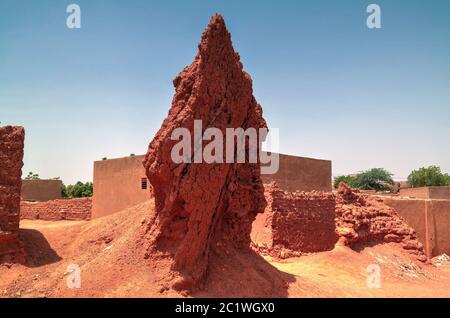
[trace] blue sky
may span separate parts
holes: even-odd
[[[394,173],[397,178],[405,178],[411,170],[422,166],[437,164],[450,173],[450,0],[371,1],[349,0],[342,1],[208,0],[121,1],[109,0],[0,0],[0,123],[25,126],[27,134],[24,172],[33,171],[46,178],[59,176],[67,183],[92,180],[92,164],[95,160],[145,153],[148,145],[167,113],[174,92],[172,80],[194,58],[201,33],[215,12],[222,12],[232,36],[235,48],[240,54],[245,68],[253,77],[255,98],[262,104],[269,126],[280,128],[280,150],[284,153],[333,160],[333,175],[355,172],[374,167],[383,167]],[[82,29],[70,31],[66,26],[66,8],[71,2],[80,5],[82,14]],[[371,30],[366,27],[366,7],[371,3],[379,4],[382,11],[382,30]]]

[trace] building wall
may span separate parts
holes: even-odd
[[[95,218],[114,213],[138,204],[148,200],[151,193],[150,190],[141,190],[141,179],[146,178],[145,171],[142,163],[144,155],[99,161],[94,162],[94,184],[93,207],[92,217]],[[269,183],[275,180],[281,188],[288,191],[332,191],[331,161],[306,158],[284,155],[280,155],[280,164],[278,173],[271,175],[262,175],[263,183]],[[150,184],[148,181],[148,186],[150,189]]]
[[[20,218],[20,202],[21,180],[23,162],[24,146],[24,139],[25,133],[23,127],[17,127],[7,126],[5,127],[0,127],[0,262],[13,260],[19,249],[18,235]]]
[[[411,188],[401,189],[399,194],[404,197],[408,197],[426,199],[437,199],[450,200],[450,187],[448,186],[444,186],[440,187],[429,187]]]
[[[335,215],[335,198],[332,193],[314,192],[289,192],[281,190],[274,184],[269,184],[265,190],[265,194],[268,205],[263,214],[257,215],[252,227],[251,237],[254,244],[258,247],[269,251],[272,249],[278,250],[287,249],[292,251],[305,253],[325,251],[333,249],[338,239],[336,232]]]
[[[62,192],[61,194],[62,187],[62,180],[23,180],[21,194],[22,200],[29,201],[33,201],[42,202],[51,200],[62,199]]]
[[[450,200],[424,199],[414,199],[390,197],[384,197],[384,202],[393,208],[405,219],[408,224],[416,230],[418,238],[425,247],[426,253],[429,258],[443,254],[443,253],[450,254]]]
[[[427,200],[428,210],[428,218],[429,232],[430,239],[432,239],[434,244],[431,245],[431,253],[434,257],[445,253],[450,255],[450,200]]]
[[[92,212],[92,218],[96,218],[114,213],[149,200],[151,194],[150,183],[147,181],[147,189],[142,189],[142,179],[146,179],[145,171],[142,164],[144,156],[131,156],[129,157],[99,161],[94,162],[94,188]]]
[[[92,208],[92,198],[74,198],[72,199],[66,199],[52,200],[44,202],[35,202],[21,201],[21,219],[33,219],[57,221],[58,220],[88,220],[91,218]]]
[[[300,157],[280,154],[280,163],[278,172],[273,175],[262,175],[262,179],[264,183],[269,183],[273,181],[277,182],[279,187],[287,191],[319,191],[332,192],[332,165],[331,161]]]

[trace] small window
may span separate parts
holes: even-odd
[[[141,181],[141,189],[146,190],[148,187],[147,183],[147,181],[148,183],[147,178],[142,178]]]

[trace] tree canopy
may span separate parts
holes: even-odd
[[[62,186],[62,194],[63,198],[72,198],[91,197],[93,194],[93,184],[92,182],[88,182],[84,183],[79,181],[76,184],[72,185],[67,185],[67,187],[64,183]]]
[[[427,167],[423,167],[417,170],[412,171],[408,177],[408,181],[411,187],[416,187],[437,186],[446,186],[450,185],[450,176],[447,174],[442,172],[440,167],[436,166],[431,166]]]
[[[392,178],[393,174],[389,172],[382,168],[372,168],[374,169],[367,170],[354,175],[346,175],[340,176],[335,178],[334,183],[334,187],[337,188],[340,182],[345,182],[351,187],[366,190],[375,190],[377,191],[388,190],[384,184],[394,185],[394,181]]]

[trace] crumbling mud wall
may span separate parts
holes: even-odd
[[[363,194],[358,190],[352,189],[344,183],[340,183],[336,197],[336,219],[337,233],[340,238],[339,243],[345,245],[352,247],[391,242],[400,243],[404,249],[415,255],[418,260],[423,261],[427,260],[424,251],[423,246],[418,240],[414,229],[410,227],[404,219],[392,208],[388,206],[383,202],[383,198]]]
[[[52,200],[44,202],[33,202],[21,201],[20,207],[21,209],[21,219],[46,220],[56,221],[59,220],[90,220],[92,211],[92,198],[74,198],[72,199],[68,199]]]
[[[274,182],[265,186],[265,196],[268,203],[264,213],[257,216],[253,226],[251,235],[252,241],[258,251],[282,258],[300,255],[304,253],[327,251],[333,249],[338,238],[336,234],[335,217],[335,196],[331,193],[319,192],[315,191],[311,192],[289,192],[281,190],[277,184]]]
[[[266,203],[264,197],[264,190],[260,175],[260,163],[174,163],[171,157],[171,150],[178,141],[171,140],[171,135],[175,128],[187,128],[193,135],[194,129],[194,120],[202,120],[203,130],[211,127],[218,128],[225,137],[227,128],[264,128],[266,124],[262,116],[262,108],[256,101],[252,94],[252,81],[250,75],[244,72],[239,56],[233,49],[230,34],[221,15],[214,15],[202,36],[199,51],[193,63],[185,68],[174,80],[176,91],[169,113],[150,145],[144,163],[147,176],[154,189],[157,218],[148,231],[150,239],[150,256],[159,251],[173,258],[173,268],[179,276],[175,279],[172,287],[178,290],[193,290],[205,280],[211,254],[231,254],[233,249],[249,249],[251,225],[256,215],[264,210]],[[196,147],[192,141],[191,153],[182,154],[193,159]],[[247,146],[245,153],[248,159],[249,150]]]
[[[20,245],[18,240],[18,236],[20,217],[20,198],[22,169],[23,165],[24,143],[25,130],[21,127],[17,127],[7,126],[5,127],[0,127],[0,262],[8,262],[14,260],[20,252]]]

